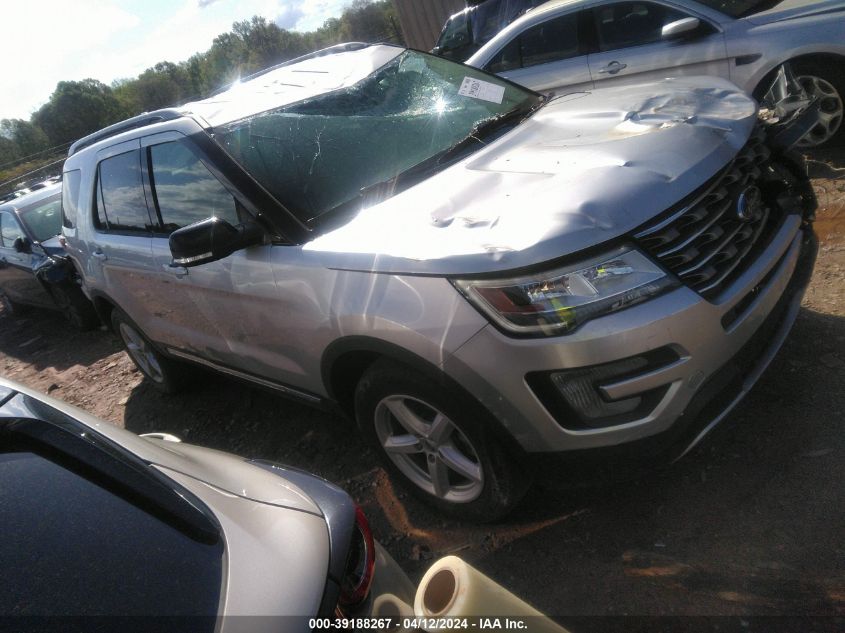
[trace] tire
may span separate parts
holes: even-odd
[[[480,522],[494,521],[503,517],[522,499],[530,484],[530,478],[524,468],[491,430],[489,416],[472,398],[444,380],[436,381],[404,365],[384,359],[376,362],[365,372],[356,389],[355,398],[356,418],[363,434],[374,447],[391,475],[416,495],[450,516]]]
[[[142,374],[152,383],[155,388],[163,393],[176,393],[183,390],[189,384],[189,374],[183,365],[169,359],[159,352],[131,319],[119,309],[115,307],[111,314],[111,323],[114,330],[123,343],[126,351],[130,358]]]
[[[100,326],[100,320],[92,304],[77,285],[72,282],[67,281],[60,284],[51,284],[47,286],[52,297],[65,319],[81,332]]]
[[[820,99],[822,121],[797,143],[797,147],[803,149],[841,146],[845,140],[845,121],[842,120],[845,101],[845,72],[832,64],[828,65],[813,61],[792,62],[793,74],[809,94]]]
[[[0,304],[2,304],[5,312],[9,315],[14,317],[18,317],[26,314],[30,307],[16,302],[9,298],[4,292],[0,291]]]

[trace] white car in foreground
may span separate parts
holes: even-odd
[[[554,0],[530,11],[509,25],[465,63],[498,74],[537,91],[546,93],[587,89],[614,84],[633,84],[680,75],[714,75],[726,78],[760,100],[778,68],[787,61],[809,96],[818,98],[821,110],[818,123],[801,142],[808,147],[844,140],[845,128],[842,124],[845,89],[845,2],[838,0],[654,0],[618,2],[611,0]]]

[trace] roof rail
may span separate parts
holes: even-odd
[[[80,150],[97,142],[128,131],[139,128],[159,122],[173,120],[185,116],[178,110],[170,108],[144,113],[109,126],[75,141],[70,147],[68,151],[68,158]]]

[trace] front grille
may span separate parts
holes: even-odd
[[[685,284],[707,299],[713,299],[751,264],[767,243],[782,219],[779,206],[766,198],[765,190],[756,190],[763,195],[762,202],[750,218],[740,219],[738,211],[740,195],[759,183],[769,169],[770,152],[764,141],[765,131],[758,126],[747,143],[730,165],[665,216],[639,230],[634,236],[638,243]]]

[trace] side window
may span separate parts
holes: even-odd
[[[134,150],[103,160],[99,166],[99,187],[98,222],[101,228],[106,228],[111,231],[126,232],[148,232],[152,229],[141,178],[140,150]]]
[[[488,63],[484,69],[492,73],[499,73],[520,68],[522,66],[520,44],[520,39],[517,37],[509,43],[492,59]]]
[[[607,51],[657,42],[661,40],[662,26],[689,16],[677,10],[661,5],[644,2],[623,2],[595,8],[594,13],[601,51]]]
[[[522,66],[527,67],[561,60],[576,56],[579,52],[578,35],[578,13],[571,14],[562,16],[537,25],[526,31],[520,37],[522,48]]]
[[[62,225],[67,228],[74,228],[76,223],[78,207],[81,178],[81,170],[73,170],[64,173],[62,181]]]
[[[150,178],[164,231],[168,233],[187,225],[214,216],[225,220],[234,225],[240,222],[236,202],[232,195],[185,144],[178,142],[167,142],[150,147],[151,173]]]
[[[490,72],[497,73],[567,59],[579,55],[578,28],[578,13],[574,13],[552,19],[527,29],[503,48],[484,68]]]
[[[7,248],[11,248],[15,240],[20,237],[24,237],[21,227],[13,215],[8,212],[0,213],[0,234],[2,234],[2,238],[3,246]]]

